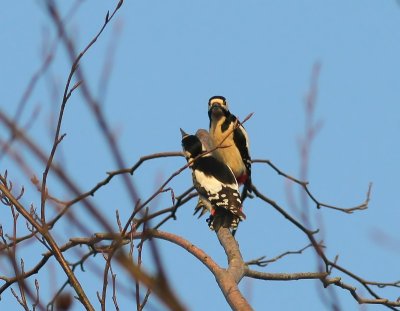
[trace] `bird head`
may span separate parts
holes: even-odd
[[[218,119],[225,115],[229,112],[228,104],[224,96],[214,96],[209,99],[208,106],[208,112],[209,118]]]
[[[188,134],[181,129],[180,129],[182,137],[182,145],[183,151],[185,156],[188,161],[194,158],[199,155],[203,152],[203,148],[202,144],[200,140],[197,136]]]

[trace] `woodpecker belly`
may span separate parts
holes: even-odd
[[[216,126],[210,129],[211,135],[213,142],[214,146],[221,146],[216,153],[216,156],[223,162],[230,167],[233,172],[239,183],[243,183],[247,179],[246,168],[244,164],[240,153],[233,140],[233,136],[232,132],[233,126],[228,127],[228,129],[222,132],[222,119],[216,124]],[[239,179],[244,179],[243,181],[239,181]]]

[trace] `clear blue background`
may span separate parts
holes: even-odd
[[[321,63],[315,119],[324,123],[312,146],[308,176],[311,191],[320,201],[349,208],[363,202],[369,181],[374,183],[369,209],[349,215],[309,205],[312,228],[320,228],[330,259],[339,254],[339,263],[365,279],[389,282],[400,279],[399,197],[400,153],[400,7],[396,1],[369,0],[337,1],[164,1],[127,1],[96,44],[83,58],[81,64],[90,88],[100,102],[121,147],[127,166],[133,165],[141,156],[157,152],[180,150],[179,126],[189,132],[208,127],[207,102],[211,95],[224,95],[228,99],[232,112],[242,119],[254,111],[254,116],[245,124],[251,140],[251,157],[269,159],[286,172],[298,177],[300,165],[299,139],[304,131],[304,101],[309,88],[313,64]],[[43,51],[55,41],[56,33],[41,1],[22,2],[9,0],[0,10],[0,69],[0,108],[12,116],[31,77],[43,63]],[[96,124],[78,90],[68,103],[62,129],[67,134],[55,158],[71,175],[83,191],[90,189],[116,167]],[[347,291],[338,288],[331,297],[318,281],[274,282],[243,279],[240,286],[255,310],[332,310],[328,302],[334,297],[343,310],[383,310],[382,306],[359,306]],[[241,224],[237,236],[245,261],[261,256],[273,257],[285,251],[298,249],[309,243],[304,235],[268,205],[254,198],[245,202],[246,221]],[[193,257],[178,247],[159,241],[164,264],[177,294],[190,310],[229,310],[212,275]],[[35,109],[40,110],[28,132],[49,154],[63,90],[70,66],[63,44],[58,44],[54,61],[35,88],[22,115],[21,125],[28,123]],[[179,209],[177,221],[170,221],[161,229],[183,236],[204,250],[220,264],[225,266],[225,257],[214,234],[209,231],[204,221],[192,217],[194,201]],[[103,23],[107,10],[112,11],[117,1],[82,1],[67,23],[67,28],[80,51],[90,41]],[[264,165],[253,164],[254,185],[299,219],[299,214],[289,204],[287,189],[292,189],[298,204],[301,191]],[[142,198],[147,198],[157,186],[185,163],[184,158],[167,158],[143,164],[132,178]],[[98,192],[93,200],[115,226],[115,209],[126,218],[133,208],[118,177],[105,189]],[[311,249],[300,255],[293,255],[260,270],[269,272],[296,272],[317,271],[316,258]],[[38,207],[40,200],[27,175],[22,173],[11,159],[3,158],[0,163],[1,172],[7,168],[14,184],[27,186],[23,202]],[[85,283],[92,303],[99,308],[95,292],[101,291],[102,273],[88,269],[91,273],[78,273],[78,277]],[[41,296],[45,301],[64,280],[62,273],[40,275]],[[82,236],[80,231],[63,221],[56,228],[58,241],[65,242],[69,236]],[[170,184],[178,195],[191,184],[190,172],[186,171]],[[86,223],[90,232],[101,230],[79,204],[72,208]],[[30,164],[35,174],[41,177],[44,167],[22,148],[21,156]],[[64,200],[72,199],[50,175],[48,189]],[[11,229],[8,210],[3,206],[0,210],[0,222],[8,233]],[[149,206],[154,210],[170,206],[170,196],[166,194]],[[118,298],[121,310],[133,309],[134,299],[121,294]],[[2,295],[1,305],[18,305],[9,291]],[[395,301],[400,295],[400,290],[385,290],[381,295]],[[22,246],[20,254],[25,260],[27,269],[34,264]],[[344,281],[360,289],[359,293],[366,296],[366,291],[354,281],[344,276]],[[60,3],[61,16],[65,16],[73,3]],[[148,308],[162,310],[156,299],[151,297]],[[0,135],[3,140],[10,136],[5,127],[0,126]],[[107,84],[100,82],[108,65]],[[2,275],[7,266],[5,259],[0,259]],[[102,259],[98,255],[94,260],[101,268]],[[57,264],[53,261],[49,271],[56,271]],[[38,246],[36,259],[45,250]],[[19,223],[22,233],[25,222],[20,218]],[[74,310],[81,310],[80,304],[74,303]],[[321,300],[322,292],[329,297]],[[123,280],[122,271],[116,277]]]

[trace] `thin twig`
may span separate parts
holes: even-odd
[[[274,164],[273,164],[271,160],[257,159],[253,159],[251,163],[264,163],[268,165],[280,175],[284,177],[301,186],[307,194],[311,200],[315,203],[317,208],[325,207],[339,211],[349,214],[353,213],[354,211],[367,209],[369,204],[372,187],[372,183],[369,184],[367,192],[365,201],[358,205],[353,207],[348,208],[344,208],[336,206],[329,204],[323,203],[316,199],[309,189],[309,182],[300,180],[286,173],[281,170]]]
[[[266,258],[265,256],[249,261],[246,262],[246,265],[255,265],[260,267],[264,267],[273,262],[275,262],[284,257],[288,255],[297,254],[302,254],[304,250],[305,250],[308,248],[313,246],[312,244],[308,244],[308,245],[298,250],[294,251],[287,251],[277,256],[270,259],[264,259]]]

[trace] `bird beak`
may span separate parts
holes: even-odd
[[[223,106],[219,103],[213,103],[210,109],[211,112],[215,114],[215,113],[219,114],[217,113],[222,113],[224,110]]]
[[[187,136],[189,135],[185,132],[184,131],[181,127],[180,130],[182,137],[183,139],[186,135]]]
[[[224,108],[218,103],[213,103],[209,111],[209,115],[211,118],[211,116],[216,119],[218,119],[224,115]]]

